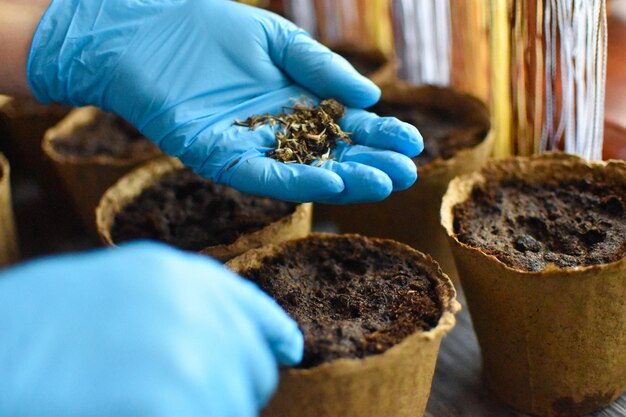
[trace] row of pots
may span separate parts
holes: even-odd
[[[487,135],[477,147],[458,153],[453,159],[436,161],[420,169],[420,183],[410,191],[398,195],[398,201],[381,204],[379,213],[392,210],[395,219],[410,208],[409,224],[400,225],[396,230],[409,230],[408,237],[387,235],[404,241],[425,235],[431,248],[437,236],[450,242],[484,357],[484,374],[492,390],[505,401],[519,409],[539,415],[580,415],[607,404],[619,396],[626,386],[626,259],[606,265],[531,273],[516,270],[505,265],[493,256],[461,243],[455,238],[452,223],[452,207],[469,197],[473,184],[485,180],[481,172],[453,180],[441,206],[441,199],[450,180],[457,175],[478,170],[488,156],[491,137]],[[425,407],[441,337],[452,328],[457,307],[452,286],[444,278],[441,285],[447,288],[441,302],[448,307],[437,327],[428,332],[418,332],[385,353],[362,360],[332,362],[314,369],[284,371],[278,393],[265,415],[389,415],[390,407],[397,407],[393,415],[421,415]],[[164,174],[180,168],[180,163],[165,159],[148,164],[122,179],[104,195],[98,211],[98,222],[101,235],[106,243],[113,244],[108,232],[116,212]],[[563,178],[576,175],[582,167],[610,173],[619,181],[626,181],[624,162],[588,163],[568,156],[549,156],[489,163],[506,167],[497,171],[502,175],[509,171],[523,170],[530,179]],[[252,237],[244,237],[231,248],[207,248],[204,252],[225,260],[248,249],[279,242],[276,238],[283,235],[288,240],[307,235],[310,230],[310,205],[303,205],[289,218],[270,225]],[[282,246],[264,246],[231,261],[230,266],[237,270],[250,266]],[[445,256],[449,242],[435,245],[444,255],[431,250],[447,271]],[[416,219],[430,230],[410,231]],[[85,210],[92,216],[94,204]],[[439,207],[444,228],[439,226]],[[6,216],[0,216],[3,231]],[[85,178],[87,174],[78,174],[75,178]],[[103,165],[93,161],[85,165]],[[399,245],[398,250],[412,250]],[[419,202],[423,195],[430,197]],[[54,137],[52,130],[47,139]]]
[[[615,399],[624,389],[626,331],[619,321],[626,317],[626,303],[624,299],[626,260],[610,264],[563,271],[555,270],[538,273],[519,272],[508,267],[490,255],[452,239],[452,245],[483,352],[485,376],[492,389],[508,403],[539,415],[575,415],[592,410]],[[331,363],[312,370],[284,371],[279,392],[266,415],[361,415],[362,410],[370,410],[370,415],[384,415],[394,403],[400,407],[394,415],[421,415],[426,403],[441,337],[453,327],[456,309],[453,286],[442,276],[442,286],[448,286],[442,297],[447,310],[436,328],[426,333],[417,333],[384,354],[367,359]],[[242,237],[232,248],[232,254],[245,250],[244,246],[253,247],[269,244],[232,260],[229,265],[236,270],[247,269],[281,248],[270,243],[306,235],[310,229],[310,205],[303,205],[292,215],[268,226],[253,237]],[[112,245],[109,230],[111,215],[142,189],[166,173],[180,168],[180,163],[168,159],[149,164],[122,179],[104,196],[98,215],[103,238]],[[516,162],[516,167],[527,171],[528,177],[575,175],[581,160],[565,157],[544,158]],[[468,198],[472,185],[483,179],[479,173],[454,180],[442,204],[442,222],[452,238],[452,207]],[[595,170],[612,169],[626,181],[624,163],[599,164],[592,164]],[[572,414],[554,412],[554,402],[567,397],[574,408]],[[14,247],[8,234],[3,248]],[[3,185],[8,181],[8,170],[3,168]],[[549,170],[536,170],[537,165],[551,166]],[[224,259],[229,258],[222,248],[216,247]],[[398,243],[398,251],[413,250]],[[7,225],[6,216],[0,216],[3,225]],[[380,414],[373,412],[383,403]],[[212,254],[211,247],[203,252]]]
[[[514,158],[490,163],[481,171],[453,179],[441,205],[441,222],[454,256],[483,354],[485,379],[492,391],[509,405],[536,415],[549,416],[583,415],[616,400],[626,387],[626,257],[614,263],[567,269],[549,269],[539,272],[522,271],[509,267],[490,254],[462,243],[456,238],[453,226],[453,207],[469,199],[473,185],[485,181],[485,175],[498,175],[500,179],[511,178],[512,174],[521,175],[528,181],[540,183],[556,179],[564,181],[595,173],[608,174],[621,183],[626,182],[626,164],[622,162],[590,163],[567,155],[549,155],[532,158]],[[447,288],[441,295],[446,311],[436,328],[428,332],[418,332],[384,354],[361,360],[333,362],[311,370],[284,371],[278,395],[266,413],[273,416],[363,416],[388,415],[389,407],[395,407],[394,416],[423,415],[441,339],[454,325],[454,315],[458,309],[452,284],[442,274],[441,285]],[[243,271],[284,247],[277,243],[307,235],[310,229],[310,205],[302,205],[291,215],[249,236],[244,236],[229,247],[209,247],[202,251],[225,260],[250,248],[262,246],[230,261],[229,265],[237,271]],[[164,160],[147,165],[124,178],[106,193],[98,209],[98,229],[106,243],[114,244],[109,233],[115,213],[143,189],[165,173],[182,167],[174,160]],[[397,250],[420,253],[398,243]]]

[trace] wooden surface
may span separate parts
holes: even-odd
[[[458,323],[451,333],[444,339],[442,344],[427,410],[426,417],[526,417],[527,415],[516,411],[499,402],[483,385],[480,372],[481,364],[480,352],[462,292],[459,292],[459,301],[463,304],[463,309],[457,317]],[[609,407],[589,415],[595,417],[626,417],[626,392],[619,400]]]
[[[605,140],[603,152],[604,159],[626,159],[626,10],[622,10],[620,14],[615,11],[608,21],[608,40],[607,77],[605,120]],[[619,6],[626,9],[626,2],[622,1]]]

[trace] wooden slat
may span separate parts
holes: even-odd
[[[608,40],[607,77],[605,120],[605,140],[603,154],[604,159],[626,159],[626,21],[622,20],[616,12],[608,20]]]

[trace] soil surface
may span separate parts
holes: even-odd
[[[311,238],[294,242],[279,254],[265,259],[262,267],[243,270],[242,275],[254,281],[277,301],[299,325],[305,340],[304,358],[299,367],[308,368],[339,358],[360,358],[384,352],[418,330],[428,330],[436,326],[442,313],[442,307],[436,288],[435,274],[440,273],[436,267],[407,253],[398,252],[396,247],[386,242],[345,237],[332,239]]]
[[[140,155],[156,155],[160,152],[157,147],[123,119],[110,113],[99,113],[91,123],[76,127],[69,136],[56,138],[52,143],[55,150],[64,155],[83,157],[107,156],[124,159],[133,159]]]
[[[499,182],[493,181],[474,187],[470,199],[454,207],[454,229],[458,239],[469,246],[480,248],[514,268],[529,271],[541,271],[550,263],[562,268],[569,268],[614,262],[626,256],[626,184],[607,184],[582,180],[533,184],[510,180]]]
[[[452,158],[458,151],[476,146],[485,138],[487,132],[484,127],[464,123],[458,120],[451,114],[443,112],[437,112],[431,109],[422,109],[413,105],[382,101],[370,110],[381,116],[393,116],[416,127],[420,132],[424,140],[424,151],[414,159],[418,166],[423,166],[439,158],[446,160]]]
[[[197,251],[210,246],[232,243],[243,234],[254,232],[294,212],[296,208],[296,204],[245,194],[229,187],[218,185],[203,179],[186,168],[164,176],[159,182],[144,191],[131,203],[126,206],[117,214],[110,234],[114,242],[142,239],[158,240],[186,250]]]

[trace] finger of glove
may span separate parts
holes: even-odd
[[[304,341],[303,336],[297,325],[278,304],[254,284],[247,281],[243,281],[243,285],[237,288],[237,300],[239,305],[256,324],[266,339],[277,359],[281,363],[287,365],[294,365],[302,361]]]
[[[340,194],[319,202],[334,204],[343,204],[363,202],[373,202],[382,200],[389,196],[393,189],[392,181],[386,173],[376,168],[355,162],[347,162],[327,161],[322,168],[335,173],[341,177],[345,186],[344,191]]]
[[[351,145],[343,144],[338,159],[341,162],[354,162],[373,167],[379,169],[389,176],[393,184],[393,191],[400,191],[408,188],[415,183],[417,176],[417,168],[414,162],[409,158],[401,153],[359,145]]]
[[[311,202],[323,200],[339,195],[344,189],[344,184],[342,178],[334,172],[316,167],[300,164],[286,164],[259,154],[258,156],[244,159],[222,174],[220,181],[243,192],[297,202]]]
[[[380,117],[375,114],[364,110],[356,109],[347,109],[346,113],[339,123],[343,130],[352,133],[352,138],[355,143],[376,148],[386,149],[399,152],[411,158],[420,154],[424,148],[423,139],[417,128],[410,124],[401,121],[394,117]]]
[[[309,34],[293,26],[281,26],[269,32],[269,43],[270,55],[277,66],[281,68],[296,82],[321,98],[334,98],[348,106],[359,108],[366,108],[376,103],[380,97],[380,89],[370,80],[359,73],[347,60],[311,38]]]

